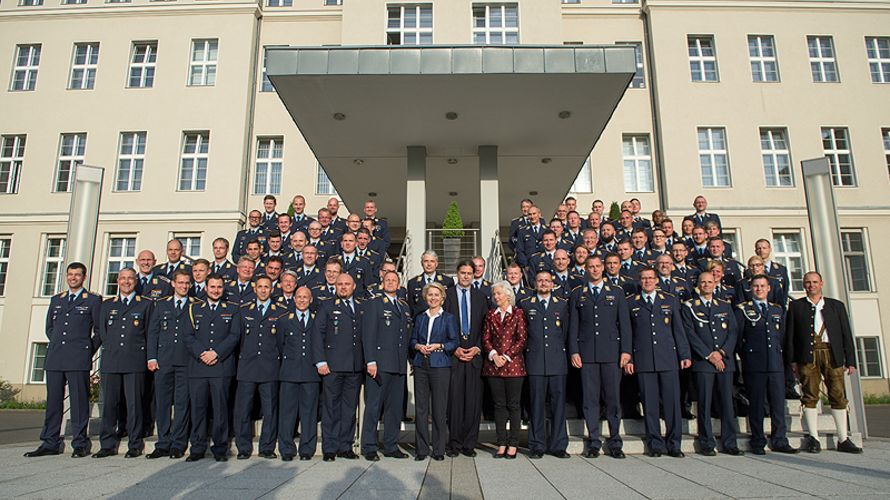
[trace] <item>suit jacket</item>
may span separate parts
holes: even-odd
[[[704,226],[708,222],[712,221],[716,223],[718,227],[722,230],[722,226],[721,221],[719,215],[712,213],[705,212],[704,214],[700,214],[696,213],[689,215],[685,216],[683,220],[692,220],[695,225],[700,226]]]
[[[568,300],[551,294],[546,311],[536,296],[522,300],[520,306],[523,310],[527,319],[527,338],[525,358],[526,372],[532,376],[547,376],[566,375],[568,371],[567,354],[567,347],[570,311]]]
[[[786,328],[785,355],[788,360],[800,364],[809,364],[813,362],[814,337],[817,333],[814,328],[815,307],[808,301],[805,296],[790,303],[786,319]],[[857,366],[853,336],[846,308],[842,302],[832,298],[824,297],[824,306],[822,310],[823,323],[828,335],[832,357],[832,366],[836,368],[845,366],[850,367]]]
[[[459,287],[455,286],[447,289],[443,308],[457,319],[459,347],[466,348],[478,347],[482,351],[482,333],[485,316],[489,309],[489,301],[481,290],[470,288],[468,298],[470,310],[469,324],[470,328],[469,332],[462,332],[461,321]],[[470,363],[477,368],[481,368],[483,359],[487,353],[483,352],[478,356],[474,357]]]
[[[527,339],[525,316],[522,309],[514,306],[502,321],[498,309],[492,309],[486,314],[484,323],[482,340],[484,360],[482,376],[513,377],[524,377],[527,373],[525,368],[524,355]],[[499,368],[488,358],[492,351],[496,351],[500,355],[505,355],[511,360]]]
[[[426,311],[415,316],[409,347],[413,354],[412,365],[416,367],[423,366],[423,355],[415,349],[418,344],[426,345],[439,343],[443,344],[443,349],[429,354],[429,367],[434,368],[445,368],[451,366],[451,356],[458,345],[459,329],[458,322],[454,315],[444,310],[434,320],[428,342],[427,337],[429,325],[429,317]]]
[[[362,318],[362,343],[364,352],[365,364],[376,363],[378,371],[389,373],[405,374],[407,369],[409,337],[411,333],[411,318],[410,309],[406,301],[396,295],[396,302],[391,301],[386,295],[379,295],[364,302]]]
[[[52,297],[47,312],[45,333],[49,341],[45,362],[45,369],[52,371],[90,371],[92,367],[92,356],[99,341],[98,336],[94,337],[100,323],[101,297],[82,289],[71,303],[68,298],[68,290]]]
[[[320,382],[321,378],[318,374],[316,365],[321,359],[315,359],[311,333],[316,314],[308,310],[305,312],[308,316],[305,326],[300,320],[298,312],[295,310],[278,317],[276,324],[277,333],[276,337],[281,355],[281,362],[278,374],[278,381],[298,383]]]

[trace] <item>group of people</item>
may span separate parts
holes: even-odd
[[[694,201],[695,213],[683,218],[683,235],[675,234],[672,221],[656,210],[652,222],[641,217],[638,200],[625,202],[617,222],[604,217],[602,201],[595,201],[590,215],[583,221],[569,197],[545,227],[539,208],[523,199],[521,216],[512,221],[509,243],[515,254],[501,281],[485,281],[486,261],[479,257],[459,262],[452,278],[439,270],[437,254],[428,250],[421,257],[422,273],[404,283],[388,255],[389,227],[369,199],[362,213],[341,217],[336,197],[313,218],[305,214],[305,198],[293,197],[292,214],[276,212],[277,200],[269,195],[232,242],[218,237],[212,244],[213,259],[186,259],[180,241],[169,240],[162,265],[148,249],[138,253],[135,266],[118,271],[116,296],[105,299],[84,289],[87,267],[75,261],[66,270],[67,290],[53,296],[47,313],[46,412],[40,447],[25,456],[60,455],[64,393],[69,390],[73,457],[92,454],[88,435],[90,376],[94,355],[99,349],[102,399],[100,449],[91,455],[99,459],[117,454],[121,438],[127,436],[127,458],[141,456],[145,437],[157,432],[157,443],[148,458],[204,459],[208,446],[215,460],[226,461],[233,440],[240,460],[253,455],[254,421],[262,419],[258,448],[259,457],[310,460],[317,450],[319,419],[323,461],[360,458],[353,450],[361,388],[365,398],[359,453],[368,460],[409,457],[397,446],[410,374],[413,379],[416,410],[416,460],[475,454],[484,404],[492,404],[497,433],[495,458],[516,458],[523,410],[527,412],[529,457],[567,457],[566,403],[574,400],[588,427],[583,456],[624,458],[619,420],[642,405],[647,455],[682,457],[680,423],[692,394],[698,395],[698,453],[714,456],[717,446],[711,423],[712,410],[721,418],[721,450],[740,456],[733,394],[740,383],[748,399],[752,451],[798,452],[788,443],[784,419],[786,370],[801,381],[807,437],[804,449],[819,452],[817,405],[821,380],[827,385],[840,451],[862,452],[848,437],[844,377],[857,366],[844,304],[821,295],[822,279],[815,271],[804,275],[805,297],[789,302],[787,269],[770,259],[770,241],[759,240],[746,270],[731,258],[720,235],[720,219],[700,196]],[[772,427],[768,442],[762,425],[768,404]],[[602,443],[599,419],[606,419],[609,436]],[[666,421],[667,435],[660,434],[660,418]]]

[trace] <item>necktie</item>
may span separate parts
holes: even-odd
[[[768,314],[768,307],[766,303],[764,302],[763,301],[760,305],[761,312],[763,316],[767,316]]]
[[[69,293],[68,296],[68,301],[69,305],[73,303],[74,299],[75,296],[73,294]]]
[[[349,266],[351,262],[351,258],[347,257],[345,259],[345,263],[346,267],[350,267]]]
[[[305,312],[301,312],[300,315],[300,322],[301,322],[304,329],[307,327],[307,319],[306,314]]]
[[[175,264],[168,264],[167,275],[170,275],[175,269]]]
[[[265,305],[263,304],[259,304],[258,307],[258,309],[260,316],[264,315],[265,307]]]
[[[548,300],[546,299],[542,299],[542,303],[544,311],[546,312],[548,307]]]
[[[652,298],[651,295],[647,295],[646,298],[647,305],[651,307],[653,304]]]
[[[244,284],[239,284],[240,294],[243,294],[245,290],[246,285]]]
[[[196,294],[198,294],[202,293],[203,289],[203,286],[199,285],[197,286],[196,287]]]
[[[623,264],[622,265],[622,269],[625,271],[629,271],[630,269],[630,264],[626,262]]]
[[[217,304],[211,304],[211,311],[215,312],[216,310]]]
[[[426,279],[426,283],[429,284],[432,282],[432,279],[428,277]]]
[[[618,277],[612,277],[611,280],[613,285],[618,285],[618,281],[619,281]]]
[[[122,299],[123,306],[126,307],[127,307],[129,303],[129,299],[126,297]]]
[[[593,300],[597,302],[598,298],[600,291],[599,287],[595,287],[597,286],[593,287],[592,288]]]
[[[666,278],[665,277],[662,281],[662,282],[664,286],[669,288],[670,286],[670,280]]]
[[[148,278],[144,276],[143,275],[140,280],[142,287],[144,287],[146,286],[148,282]]]
[[[350,309],[353,314],[355,313],[354,304],[352,300],[350,299],[348,303]]]
[[[473,288],[478,290],[480,286],[478,281],[474,281],[473,284]]]
[[[462,289],[461,308],[461,323],[462,333],[466,334],[469,333],[469,312],[468,293],[466,289]]]
[[[176,303],[176,307],[178,312],[181,313],[183,310],[183,301],[181,300],[177,300]]]
[[[328,288],[330,294],[333,295],[334,293],[334,286],[329,285]]]
[[[219,271],[221,266],[218,264],[214,264],[213,271],[214,273],[218,273]]]
[[[711,305],[710,301],[707,301],[704,304],[707,312],[710,316]]]
[[[398,299],[396,298],[391,298],[391,300],[395,309],[397,313],[397,314],[401,315],[401,312],[400,307],[398,303]]]

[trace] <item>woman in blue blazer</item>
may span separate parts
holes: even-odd
[[[415,354],[413,358],[416,413],[416,461],[425,460],[432,447],[432,459],[439,461],[444,460],[446,437],[446,416],[450,376],[451,356],[458,345],[458,325],[456,317],[442,309],[445,297],[445,287],[438,282],[434,282],[423,287],[422,296],[430,307],[415,318],[410,347]],[[432,406],[432,414],[433,426],[431,443],[429,431],[430,406]]]

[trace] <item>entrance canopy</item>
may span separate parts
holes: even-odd
[[[427,47],[352,47],[268,48],[266,72],[286,107],[339,194],[352,211],[358,211],[367,197],[375,197],[381,214],[387,217],[391,226],[405,226],[406,216],[407,147],[426,147],[426,217],[440,223],[450,201],[458,201],[465,222],[479,221],[483,208],[480,203],[479,146],[496,146],[499,190],[498,225],[505,226],[517,211],[519,199],[529,197],[548,214],[564,197],[614,111],[636,69],[634,48],[617,46],[530,46],[508,47],[481,46]]]

